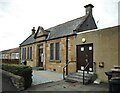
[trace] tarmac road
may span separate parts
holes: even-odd
[[[1,88],[0,93],[1,91],[6,93],[7,92],[13,91],[17,91],[16,87],[13,85],[9,77],[7,77],[3,75],[2,74],[0,70],[0,90]]]

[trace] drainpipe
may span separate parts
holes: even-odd
[[[44,67],[45,71],[47,68],[46,64],[47,66],[46,61],[46,53],[47,47],[46,49],[47,41],[45,41],[45,51],[44,56],[45,68]]]
[[[66,37],[66,75],[68,75],[68,37]]]
[[[19,47],[19,64],[21,64],[21,44]]]

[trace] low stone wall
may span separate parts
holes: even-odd
[[[10,78],[13,84],[17,89],[19,91],[24,90],[24,78],[20,76],[16,75],[13,74],[4,70],[2,70],[2,75],[6,76],[6,77]]]

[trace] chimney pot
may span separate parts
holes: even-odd
[[[33,27],[32,32],[32,34],[35,34],[35,30],[36,32],[35,27]]]
[[[92,8],[95,7],[91,4],[86,5],[84,6],[86,9],[86,15],[89,14],[93,15],[92,14]]]

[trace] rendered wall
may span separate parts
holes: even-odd
[[[90,32],[79,33],[77,36],[75,42],[76,40],[76,45],[82,44],[86,44],[93,43],[93,62],[97,63],[96,64],[96,72],[98,76],[98,78],[104,82],[108,81],[107,80],[107,76],[105,75],[105,71],[109,71],[112,67],[113,68],[114,65],[118,65],[118,51],[119,53],[118,48],[118,27],[113,27],[104,29],[99,30],[95,30]],[[103,68],[99,67],[99,62],[104,62],[104,66]],[[84,43],[82,43],[82,38],[85,38],[86,40],[86,42]]]

